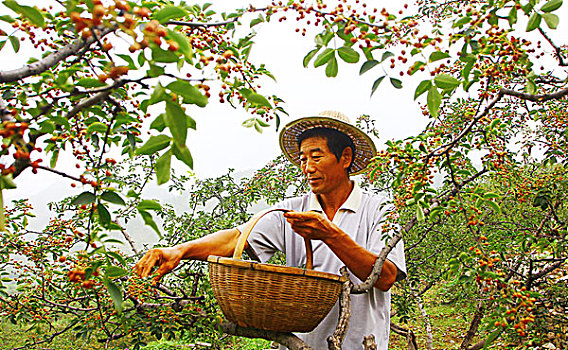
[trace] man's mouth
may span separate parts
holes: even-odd
[[[322,179],[318,177],[315,178],[308,178],[308,182],[311,183],[317,182],[318,181]]]

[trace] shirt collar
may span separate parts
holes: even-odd
[[[356,181],[353,181],[354,185],[352,190],[349,196],[339,209],[340,210],[348,210],[353,212],[357,212],[360,207],[362,199],[362,191],[360,187]],[[324,212],[316,196],[313,192],[310,192],[309,207],[309,211],[313,211]]]

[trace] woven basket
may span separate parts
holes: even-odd
[[[342,284],[345,280],[342,276],[313,270],[311,242],[306,239],[306,269],[240,260],[247,239],[252,229],[261,217],[272,211],[288,211],[284,209],[271,209],[260,212],[248,222],[239,239],[232,259],[215,256],[208,257],[211,283],[215,297],[226,318],[242,327],[251,327],[266,330],[289,332],[311,332],[329,312],[339,297]]]

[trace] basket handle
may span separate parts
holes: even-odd
[[[290,211],[289,209],[277,208],[273,208],[271,209],[266,209],[255,214],[246,224],[240,236],[234,251],[233,258],[236,259],[241,259],[244,248],[248,238],[253,228],[260,219],[265,215],[271,212],[275,211],[279,211],[286,212]],[[307,239],[304,239],[306,250],[306,269],[313,270],[313,253],[312,249],[311,240]]]

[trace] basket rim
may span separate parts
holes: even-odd
[[[211,255],[207,258],[207,262],[226,266],[243,268],[281,274],[312,277],[336,282],[344,283],[347,279],[346,277],[330,273],[302,268],[278,265],[245,260],[236,259]]]

